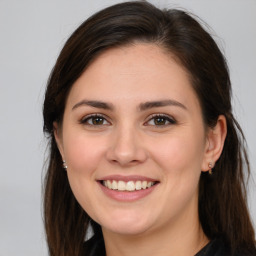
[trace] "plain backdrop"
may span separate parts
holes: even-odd
[[[42,218],[41,196],[43,165],[46,154],[46,141],[42,132],[42,116],[41,112],[44,92],[47,78],[64,43],[74,29],[93,13],[103,8],[121,1],[99,0],[0,0],[0,256],[36,256],[47,255]],[[197,15],[210,25],[216,35],[214,37],[225,54],[229,63],[234,92],[233,99],[235,114],[240,122],[247,138],[253,175],[256,178],[256,138],[255,134],[256,118],[256,0],[213,0],[175,0],[158,1],[151,0],[159,7],[175,7],[184,8]],[[256,222],[256,191],[254,182],[250,187],[249,205],[254,223]]]

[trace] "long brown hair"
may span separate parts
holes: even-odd
[[[201,224],[206,235],[211,239],[221,237],[230,247],[232,252],[242,250],[249,253],[255,253],[254,231],[249,215],[246,202],[246,178],[250,172],[246,151],[244,147],[244,137],[240,126],[232,115],[231,98],[231,86],[227,64],[223,55],[212,38],[199,23],[196,19],[184,11],[172,9],[168,10],[161,10],[144,1],[135,1],[118,4],[107,8],[97,13],[87,20],[73,33],[64,46],[53,69],[48,81],[43,109],[44,123],[44,132],[48,135],[50,147],[48,167],[45,178],[44,199],[44,208],[45,226],[49,250],[51,256],[71,255],[76,256],[83,254],[83,245],[85,236],[90,222],[97,240],[102,238],[101,228],[87,214],[77,202],[70,188],[66,173],[62,166],[62,160],[55,141],[53,131],[53,122],[62,122],[66,99],[73,84],[97,56],[107,49],[136,42],[146,42],[155,44],[171,53],[175,58],[189,73],[192,85],[197,95],[201,105],[205,126],[214,127],[219,115],[225,115],[227,122],[227,136],[222,154],[216,164],[212,176],[202,173],[199,186],[199,215]]]

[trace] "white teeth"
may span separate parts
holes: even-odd
[[[142,185],[141,182],[142,181],[136,181],[135,186],[136,186],[136,190],[141,190]]]
[[[153,182],[148,182],[147,187],[148,188],[152,186],[153,184]]]
[[[137,182],[131,181],[126,182],[124,181],[118,181],[114,180],[112,181],[108,180],[104,180],[103,183],[104,186],[108,188],[113,190],[124,191],[131,191],[140,190],[144,189],[149,188],[155,184],[155,182],[141,181],[135,181]]]
[[[112,189],[117,190],[118,188],[118,186],[117,181],[113,180],[112,183]]]
[[[142,184],[142,188],[145,189],[147,188],[147,181],[143,181]]]
[[[119,191],[123,191],[126,190],[126,183],[123,181],[118,181],[118,189]]]
[[[135,189],[135,185],[133,181],[128,181],[126,184],[126,190],[130,191],[134,191]]]
[[[110,189],[112,189],[112,184],[110,180],[107,180],[107,187]]]

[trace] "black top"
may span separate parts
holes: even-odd
[[[221,239],[216,239],[211,241],[194,256],[231,256],[231,254],[228,249],[228,248]],[[86,241],[84,245],[85,253],[86,256],[106,256],[104,243],[103,239],[97,239],[93,236],[90,240]],[[252,256],[254,255],[242,254],[234,253],[236,254],[233,256]],[[90,253],[87,252],[89,251]]]
[[[221,240],[214,240],[210,242],[205,246],[205,247],[198,252],[195,256],[226,256],[230,255],[230,254],[227,248]]]

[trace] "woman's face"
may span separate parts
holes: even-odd
[[[122,234],[139,234],[161,228],[172,226],[176,223],[196,219],[197,215],[198,191],[198,184],[201,171],[206,164],[207,141],[199,102],[192,88],[185,70],[160,48],[150,44],[139,44],[131,46],[123,47],[108,50],[97,58],[74,84],[67,99],[63,122],[61,129],[57,129],[56,136],[60,151],[68,166],[67,173],[72,190],[76,198],[86,212],[106,230]]]

